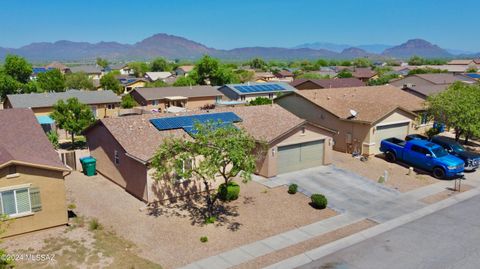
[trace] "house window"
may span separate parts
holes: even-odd
[[[157,106],[158,104],[158,100],[153,100],[152,103],[153,106]]]
[[[90,107],[92,111],[94,116],[97,117],[98,116],[97,113],[97,106],[92,106]]]
[[[114,153],[114,163],[117,165],[119,165],[119,154],[117,150],[115,150]]]
[[[192,169],[193,165],[193,159],[189,159],[184,161],[183,160],[182,167],[182,173],[185,173],[186,170]],[[178,180],[176,181],[182,182],[189,179],[181,177],[177,174],[176,179]]]
[[[269,99],[273,99],[274,95],[273,93],[269,93]]]
[[[243,96],[240,97],[241,101],[245,101],[246,97],[245,99],[245,96],[241,95]]]
[[[0,198],[2,214],[5,214],[9,216],[14,216],[27,213],[31,213],[31,205],[29,189],[27,188],[20,189],[4,191],[0,193],[1,199]]]
[[[422,125],[426,125],[428,122],[428,113],[426,112],[422,113],[420,115],[420,124]]]
[[[216,96],[216,101],[217,103],[221,101],[222,100],[222,96]]]
[[[109,109],[114,109],[115,107],[115,105],[113,104],[108,104],[107,107]]]

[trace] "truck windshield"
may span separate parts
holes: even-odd
[[[437,158],[446,156],[447,154],[448,156],[448,153],[444,148],[440,147],[431,148],[433,153]]]

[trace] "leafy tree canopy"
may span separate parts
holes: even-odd
[[[273,101],[271,99],[264,97],[258,97],[254,99],[250,101],[249,101],[248,105],[252,106],[261,105],[272,104]]]
[[[197,82],[189,75],[190,76],[179,77],[173,84],[173,86],[177,87],[184,86],[192,86],[197,85]]]
[[[80,103],[77,98],[70,98],[65,102],[62,100],[60,100],[54,105],[53,110],[50,116],[54,119],[58,127],[67,131],[70,132],[73,146],[75,141],[75,135],[80,133],[95,121],[95,118],[92,111],[88,105]]]
[[[349,71],[345,69],[341,71],[337,74],[338,79],[339,78],[349,78],[353,77],[353,74]]]
[[[149,71],[150,71],[149,67],[146,63],[142,62],[130,62],[132,63],[128,63],[128,65],[134,72],[134,76],[139,77],[144,77],[145,73]]]
[[[480,86],[473,84],[467,84],[460,82],[455,82],[444,91],[427,99],[427,103],[429,108],[429,114],[433,116],[436,121],[444,124],[449,127],[454,128],[457,140],[463,135],[467,141],[470,136],[480,136],[480,105]]]
[[[65,84],[67,89],[74,89],[91,90],[95,90],[94,86],[93,81],[86,73],[82,72],[78,72],[74,73],[70,73],[65,75]]]
[[[135,100],[131,95],[125,95],[122,97],[121,106],[122,108],[127,109],[132,108],[136,106],[138,106],[138,104]]]
[[[46,72],[38,74],[37,77],[37,81],[40,91],[45,92],[61,92],[65,91],[66,84],[64,75],[57,69],[51,69]]]
[[[210,184],[219,177],[223,179],[226,186],[234,178],[239,177],[246,181],[250,180],[251,176],[255,169],[255,163],[257,158],[253,152],[256,146],[256,140],[244,130],[229,126],[217,128],[219,123],[212,122],[205,124],[196,124],[195,126],[197,133],[193,136],[193,140],[188,139],[172,138],[166,139],[157,151],[152,161],[152,165],[156,170],[156,180],[170,180],[174,174],[181,178],[186,178],[199,181],[204,185],[204,190],[203,194],[206,204],[205,218],[210,218],[216,214],[216,205],[217,196],[214,190],[212,190]],[[187,163],[192,165],[185,165]]]
[[[5,59],[4,68],[3,67],[5,74],[6,74],[10,76],[17,81],[21,83],[27,83],[33,71],[32,69],[32,65],[23,58],[19,56],[13,55],[7,55]]]
[[[105,75],[100,79],[100,86],[105,90],[111,90],[117,94],[118,95],[122,94],[124,90],[123,86],[121,84],[114,74],[110,73],[109,73]]]
[[[150,67],[150,70],[153,72],[172,71],[172,68],[168,62],[163,58],[157,58],[153,60]]]
[[[96,60],[96,64],[104,69],[108,67],[109,66],[109,62],[105,59],[101,58],[97,58]]]

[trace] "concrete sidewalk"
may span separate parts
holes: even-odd
[[[371,190],[372,182],[364,184],[361,178],[360,182],[356,182],[353,187],[347,185],[342,188],[333,200],[336,205],[342,205],[342,214],[334,217],[292,230],[224,252],[214,256],[208,257],[181,268],[229,268],[255,259],[259,257],[305,241],[360,221],[366,219],[370,219],[380,224],[365,231],[334,242],[325,246],[331,247],[320,248],[314,253],[325,253],[342,248],[353,242],[358,242],[372,235],[388,230],[425,215],[441,209],[479,193],[480,189],[474,189],[432,205],[426,205],[418,200],[443,191],[453,186],[453,181],[443,181],[404,193],[394,191],[384,190],[375,185]],[[304,253],[286,260],[275,265],[271,268],[290,268],[311,262],[312,258]],[[289,183],[280,179],[261,182],[258,178],[254,180],[267,186],[274,187]],[[363,197],[360,201],[347,196],[351,193],[357,191],[362,192],[362,195],[373,195],[373,197]],[[468,184],[476,187],[480,186],[480,179],[472,174],[469,177]],[[380,197],[375,197],[372,193],[381,193]],[[363,192],[355,187],[359,185]],[[331,200],[328,194],[329,205]],[[335,186],[329,181],[330,186]],[[323,193],[328,192],[324,188]],[[331,190],[329,193],[334,196]]]

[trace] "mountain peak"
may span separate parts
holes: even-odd
[[[408,58],[414,56],[418,56],[432,58],[437,58],[448,57],[453,56],[445,50],[436,45],[433,44],[425,40],[416,38],[418,39],[411,39],[404,43],[385,50],[382,54],[386,56],[396,57],[401,58]]]

